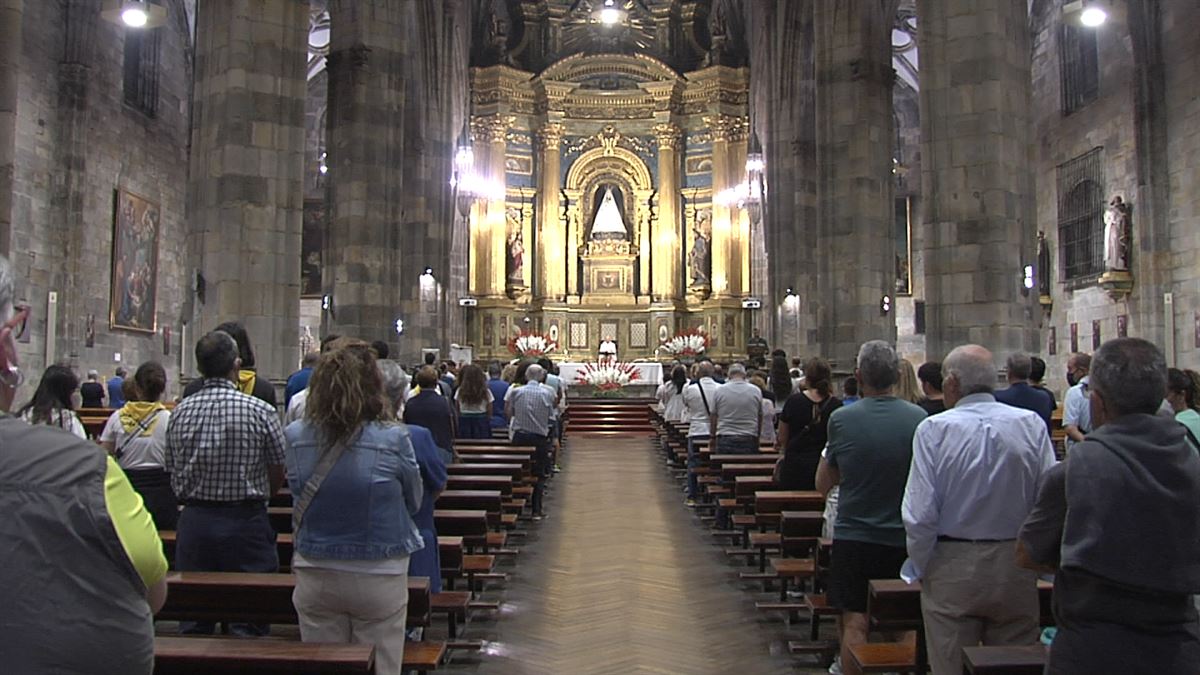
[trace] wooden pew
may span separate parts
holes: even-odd
[[[479,474],[474,475],[468,474],[453,474],[448,476],[445,490],[476,490],[497,491],[504,497],[512,496],[513,480],[510,476],[491,476]]]
[[[265,675],[373,675],[375,657],[373,644],[319,644],[284,641],[222,638],[184,637],[155,637],[155,675],[212,675],[216,673],[253,673]],[[412,667],[408,663],[410,643],[405,645],[405,666]]]
[[[481,475],[501,477],[507,476],[513,481],[519,481],[527,474],[526,469],[519,463],[498,463],[492,464],[479,462],[475,463],[452,464],[447,466],[447,472],[449,476],[468,475]]]
[[[436,531],[441,535],[461,537],[465,546],[471,549],[477,547],[484,548],[488,546],[487,536],[488,530],[487,512],[483,510],[463,510],[435,509],[434,515]]]
[[[296,624],[299,620],[291,598],[295,587],[295,576],[288,574],[266,573],[200,572],[172,572],[167,575],[168,597],[163,609],[155,616],[159,620],[196,621],[238,621],[256,623]],[[430,622],[430,580],[424,577],[408,577],[409,600],[407,626],[411,628],[428,626]]]
[[[964,648],[963,661],[964,675],[1043,675],[1049,651],[1043,644],[1025,646],[977,646]]]

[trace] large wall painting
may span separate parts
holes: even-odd
[[[112,284],[110,302],[110,324],[112,328],[154,333],[156,330],[156,296],[158,265],[158,246],[160,234],[161,212],[159,205],[144,198],[122,190],[116,190],[115,197],[112,267]]]

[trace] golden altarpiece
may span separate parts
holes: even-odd
[[[504,187],[474,199],[469,210],[469,286],[476,305],[468,308],[468,332],[478,358],[506,358],[509,337],[524,329],[543,331],[558,341],[562,359],[595,359],[601,340],[616,341],[621,359],[654,358],[659,343],[681,329],[703,327],[710,337],[710,353],[718,357],[744,354],[748,330],[742,300],[750,295],[750,221],[747,212],[713,197],[744,182],[748,142],[748,70],[720,64],[721,59],[702,55],[689,72],[681,72],[645,50],[632,49],[614,37],[607,46],[622,48],[621,53],[587,50],[556,60],[540,55],[548,65],[539,72],[519,69],[510,54],[494,65],[472,68],[470,138],[478,178]],[[550,42],[571,38],[571,14],[565,7],[549,20]],[[598,25],[575,2],[578,29],[602,38],[610,27]],[[679,18],[650,12],[643,17],[646,27],[669,26]],[[624,37],[637,36],[636,16],[629,15]],[[692,21],[708,31],[714,18],[693,16]],[[504,34],[508,27],[497,17],[492,32]],[[528,21],[523,27],[526,36],[539,28]],[[685,3],[694,13],[702,3]]]

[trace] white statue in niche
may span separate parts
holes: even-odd
[[[1105,269],[1111,271],[1129,271],[1129,249],[1131,241],[1131,224],[1130,209],[1120,196],[1114,196],[1104,214],[1104,257]]]
[[[606,186],[604,195],[595,215],[590,237],[594,240],[619,240],[623,241],[628,239],[628,232],[613,190],[613,186]]]

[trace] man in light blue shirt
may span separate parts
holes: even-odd
[[[1063,425],[1066,436],[1065,446],[1068,453],[1073,445],[1084,440],[1084,436],[1092,430],[1089,397],[1090,380],[1089,375],[1091,358],[1088,354],[1077,353],[1070,356],[1068,360],[1067,373],[1068,382],[1072,385],[1064,399]]]
[[[1032,644],[1037,638],[1039,610],[1035,572],[1018,568],[1015,558],[1015,539],[1035,500],[1044,476],[1056,461],[1045,423],[1036,413],[997,402],[993,394],[997,374],[990,351],[975,344],[955,348],[943,363],[946,412],[926,419],[917,428],[913,443],[913,458],[902,506],[909,559],[900,573],[906,580],[923,580],[921,600],[931,667],[935,675],[962,673],[961,654],[963,646]]]

